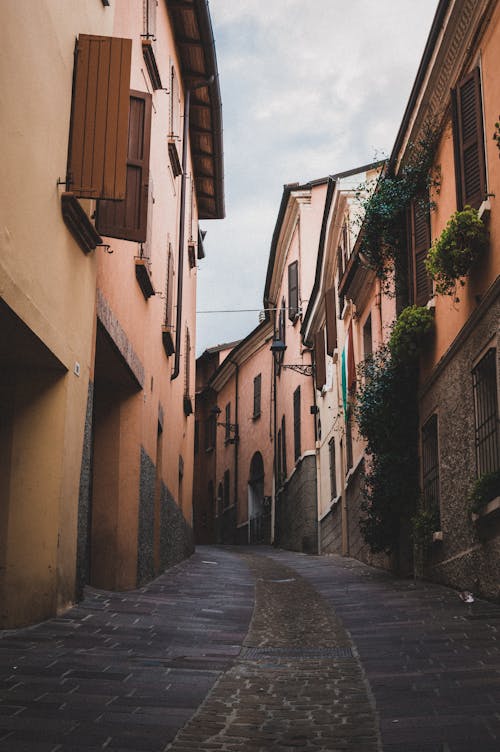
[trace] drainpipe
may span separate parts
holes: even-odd
[[[239,364],[230,358],[230,362],[235,366],[235,419],[234,448],[234,495],[236,510],[236,525],[237,527],[238,513],[238,463],[239,455],[238,451],[239,441]]]
[[[214,80],[214,75],[209,78],[186,89],[184,104],[182,168],[180,207],[180,219],[177,275],[178,273],[177,288],[176,335],[175,342],[175,354],[174,367],[171,377],[171,381],[178,377],[180,369],[180,356],[182,325],[183,278],[184,241],[185,231],[185,215],[187,172],[188,138],[189,128],[191,92],[197,89],[210,86]]]
[[[317,403],[315,380],[315,370],[312,350],[311,352],[312,378],[313,404],[314,408],[313,418],[314,422],[315,457],[316,463],[316,482],[317,504],[316,512],[317,534],[317,554],[321,555],[321,543],[320,520],[321,488],[320,457],[320,448],[318,445],[320,440],[318,434],[318,421],[319,409]]]

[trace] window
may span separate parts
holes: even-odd
[[[279,335],[279,339],[286,345],[286,332],[285,328],[286,314],[286,302],[283,297],[279,314],[279,329],[278,333]]]
[[[224,492],[223,490],[224,498],[224,508],[227,509],[230,505],[231,501],[230,496],[230,471],[226,470],[224,473]]]
[[[210,415],[205,422],[205,450],[209,451],[213,450],[215,446],[216,430],[216,420],[215,415]]]
[[[344,273],[344,262],[343,257],[342,248],[340,245],[337,250],[337,264],[338,278],[339,286]]]
[[[224,502],[224,498],[223,487],[222,483],[218,483],[217,502],[217,516],[222,515]]]
[[[408,239],[410,251],[409,258],[410,280],[410,296],[415,305],[424,306],[432,296],[432,283],[425,267],[425,260],[431,244],[429,211],[424,198],[412,200],[408,214]]]
[[[170,101],[169,124],[169,136],[172,138],[180,138],[180,96],[178,80],[174,65],[171,65],[170,72]]]
[[[286,480],[288,474],[287,471],[287,456],[286,433],[286,426],[285,417],[283,414],[281,425],[282,450],[282,467],[283,481]]]
[[[293,398],[294,428],[294,460],[297,461],[301,454],[301,399],[300,386],[294,391]]]
[[[172,328],[174,324],[173,313],[173,288],[174,266],[172,247],[171,243],[169,241],[168,245],[167,268],[166,289],[165,312],[165,326]]]
[[[439,464],[438,441],[438,419],[437,414],[433,414],[424,425],[422,429],[422,485],[423,497],[425,509],[439,512],[440,497],[439,488]]]
[[[231,437],[230,425],[231,419],[231,405],[232,404],[228,403],[225,408],[225,441],[226,443],[230,441]]]
[[[156,13],[158,0],[143,0],[143,25],[142,44],[142,50],[144,59],[151,81],[154,90],[162,88],[161,80],[155,57],[156,29]]]
[[[346,470],[349,471],[353,466],[353,456],[352,433],[352,411],[349,409],[346,422]]]
[[[332,437],[329,442],[329,466],[330,478],[331,498],[332,500],[337,497],[336,474],[336,467],[335,444],[335,439]]]
[[[68,191],[81,198],[122,200],[125,196],[126,186],[127,141],[132,40],[111,37],[94,36],[81,34],[76,44],[71,121],[66,182]]]
[[[480,70],[476,66],[458,85],[452,93],[453,113],[453,129],[455,156],[455,166],[457,189],[457,205],[461,210],[466,204],[478,209],[486,195],[486,178],[481,89]]]
[[[499,431],[498,398],[496,364],[496,349],[491,347],[472,371],[474,398],[475,426],[476,463],[478,478],[485,473],[496,471],[500,468],[500,452]]]
[[[372,328],[371,313],[366,320],[363,329],[363,349],[364,359],[368,358],[372,355],[373,351],[372,334]]]
[[[191,344],[190,333],[189,328],[186,328],[185,339],[184,366],[184,400],[188,399],[191,405],[191,398],[190,394],[191,388],[191,380],[190,376],[191,372]],[[192,411],[192,405],[191,407],[191,413]]]
[[[128,136],[128,153],[126,171],[126,189],[124,201],[98,201],[96,226],[101,235],[144,243],[147,238],[147,227],[149,192],[149,161],[152,99],[150,94],[137,91],[130,91],[130,112]]]
[[[326,333],[327,337],[327,351],[328,355],[333,356],[334,351],[337,347],[337,318],[336,311],[335,288],[330,288],[325,294]]]
[[[253,410],[253,420],[259,417],[261,413],[261,374],[258,374],[254,379],[254,387]]]
[[[315,334],[314,339],[315,376],[316,380],[316,389],[321,391],[323,386],[326,384],[326,367],[325,344],[324,328],[323,328]]]
[[[298,262],[296,261],[288,265],[288,295],[289,307],[288,316],[291,321],[295,322],[299,315],[298,267]]]

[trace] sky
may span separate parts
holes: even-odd
[[[435,0],[209,0],[215,40],[222,100],[226,219],[200,222],[207,234],[204,243],[206,258],[199,262],[197,313],[197,356],[208,347],[244,338],[257,324],[262,301],[271,240],[285,183],[302,183],[369,163],[390,153],[401,122],[437,5]]]

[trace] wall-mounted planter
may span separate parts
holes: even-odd
[[[487,518],[490,520],[500,517],[500,497],[496,497],[483,507],[480,511],[471,513],[472,519],[475,523],[479,523]]]
[[[153,286],[149,269],[149,263],[147,259],[143,258],[135,258],[135,269],[136,277],[144,297],[146,300],[155,294],[155,291]]]
[[[102,244],[102,239],[96,230],[85,211],[73,193],[69,192],[64,192],[61,196],[61,207],[63,220],[78,244],[84,253],[88,253],[96,248],[97,246]]]
[[[169,158],[174,178],[178,176],[182,173],[182,168],[178,152],[176,140],[173,138],[169,138],[168,143],[168,150]]]

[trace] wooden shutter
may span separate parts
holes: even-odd
[[[125,199],[119,202],[99,201],[98,206],[96,226],[101,235],[145,243],[147,236],[147,218],[149,182],[149,162],[152,100],[150,94],[136,91],[130,91],[130,113],[128,137],[128,150],[126,192]]]
[[[295,462],[300,457],[301,453],[301,399],[300,386],[294,391],[293,398],[294,422],[294,456]]]
[[[157,0],[143,0],[143,9],[144,31],[144,36],[149,39],[155,39],[156,35],[156,18]]]
[[[454,125],[455,153],[458,161],[457,170],[457,204],[460,209],[467,204],[478,209],[486,195],[486,181],[482,107],[480,73],[478,66],[466,76],[458,85],[454,93]]]
[[[320,391],[326,382],[326,369],[325,346],[324,328],[315,334],[314,341],[315,362],[315,366],[316,388]]]
[[[254,396],[253,417],[255,418],[261,415],[261,374],[258,374],[254,379]]]
[[[165,313],[165,326],[173,328],[174,321],[173,318],[173,277],[174,273],[173,264],[173,256],[171,244],[169,242],[169,246],[167,262],[166,298]]]
[[[422,203],[418,199],[413,201],[410,210],[411,232],[411,259],[413,298],[415,304],[421,306],[426,304],[432,295],[432,284],[424,264],[430,245],[430,229],[429,212]]]
[[[294,322],[297,318],[299,313],[298,288],[298,262],[296,261],[288,265],[288,301],[289,309],[288,316],[290,320]]]
[[[336,347],[337,349],[337,320],[336,311],[335,288],[333,287],[326,291],[325,296],[326,327],[327,339],[327,351],[328,355],[332,356]]]
[[[287,455],[286,432],[286,425],[285,414],[282,417],[282,426],[281,430],[282,444],[282,469],[284,481],[287,477]]]
[[[171,64],[171,80],[170,103],[170,113],[169,136],[174,137],[180,137],[180,98],[178,78],[176,74],[175,67]]]
[[[81,34],[76,44],[72,107],[67,172],[67,189],[79,198],[93,198],[124,199],[126,186],[127,137],[129,110],[129,97],[132,41],[128,39],[85,35]]]

